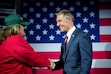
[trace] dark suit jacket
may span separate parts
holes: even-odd
[[[63,41],[61,48],[61,53],[60,60],[57,62],[55,62],[56,65],[54,70],[62,69],[63,67],[63,72],[64,70],[63,74],[90,74],[90,70],[92,61],[92,43],[90,37],[87,33],[85,33],[82,31],[78,29],[76,29],[73,33],[69,41],[68,45],[66,49],[66,52],[64,48],[65,48],[65,44]]]

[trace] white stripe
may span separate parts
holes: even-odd
[[[100,35],[111,35],[111,26],[100,26]]]
[[[40,52],[60,52],[61,44],[62,43],[31,43],[31,45],[34,49],[35,51]],[[98,42],[94,42],[92,43],[93,47],[93,51],[111,51],[111,42],[100,42],[102,43]]]
[[[93,59],[92,62],[91,68],[111,68],[111,59]],[[36,67],[32,67],[35,69],[47,69],[47,67],[41,67],[43,68]],[[58,61],[58,59],[52,59],[52,61]]]
[[[31,45],[34,49],[35,51],[42,52],[60,52],[61,43],[31,43]]]
[[[98,43],[100,42],[97,42],[93,43],[93,51],[111,51],[111,42],[104,42]]]
[[[111,10],[99,10],[99,18],[111,18]]]
[[[111,59],[93,59],[92,66],[92,68],[111,68]]]

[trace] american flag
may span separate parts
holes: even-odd
[[[61,33],[59,29],[56,25],[56,18],[55,13],[63,9],[67,9],[71,11],[75,18],[75,26],[80,29],[87,33],[89,33],[93,44],[93,61],[91,70],[91,74],[99,74],[97,73],[103,74],[107,74],[111,73],[111,33],[111,11],[111,7],[109,7],[111,3],[106,0],[102,1],[104,0],[99,1],[97,0],[75,0],[42,0],[38,1],[34,0],[23,0],[22,3],[21,12],[25,20],[30,21],[31,25],[26,28],[27,36],[25,37],[24,38],[29,42],[36,52],[38,52],[44,56],[53,60],[58,60],[60,55],[60,49],[61,43],[64,37],[65,37],[65,33]],[[43,73],[52,74],[62,74],[62,70],[54,71],[49,70],[44,68],[34,68],[35,70],[34,69],[35,74],[45,74]]]
[[[59,29],[56,25],[56,18],[55,13],[63,9],[67,9],[71,11],[75,18],[75,26],[80,29],[87,33],[89,33],[93,44],[93,61],[91,70],[91,74],[99,74],[97,73],[104,74],[110,74],[111,72],[111,30],[110,32],[111,26],[111,1],[105,0],[99,0],[101,1],[95,0],[22,0],[21,3],[21,14],[25,20],[29,21],[32,24],[27,27],[26,26],[26,31],[27,35],[24,38],[29,42],[36,52],[38,52],[44,56],[48,58],[50,58],[55,61],[59,59],[60,53],[60,49],[61,43],[64,37],[65,37],[65,33],[61,33]],[[36,74],[45,74],[43,73],[50,74],[62,74],[62,70],[54,71],[49,70],[44,68],[33,68],[35,69],[34,72]]]

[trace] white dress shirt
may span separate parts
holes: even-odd
[[[68,36],[68,40],[67,43],[68,43],[70,39],[73,32],[75,31],[76,27],[74,26],[67,32],[66,36]]]

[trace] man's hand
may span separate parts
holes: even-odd
[[[50,64],[48,68],[50,69],[54,69],[55,67],[55,63],[50,59],[49,58]]]

